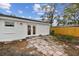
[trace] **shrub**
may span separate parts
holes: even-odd
[[[77,45],[79,45],[79,40],[75,37],[67,35],[60,35],[54,34],[54,35],[57,39],[55,40],[58,40],[71,43]]]
[[[54,30],[52,30],[51,32],[50,30],[50,35],[54,35]]]
[[[74,38],[73,36],[63,35],[55,35],[58,39],[59,40],[71,42]]]

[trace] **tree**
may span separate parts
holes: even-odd
[[[45,10],[45,12],[43,16],[43,18],[48,18],[48,19],[50,23],[51,28],[52,26],[52,25],[54,17],[52,16],[54,16],[55,8],[55,4],[51,3],[49,4],[48,4],[42,7],[43,10]]]
[[[43,16],[42,15],[43,19],[46,18],[49,20],[50,26],[50,34],[52,34],[52,29],[51,31],[53,21],[54,19],[55,7],[56,9],[55,4],[51,3],[48,4],[44,6],[42,6],[42,10],[46,11],[45,12]]]
[[[73,21],[77,23],[75,24],[79,23],[77,21],[79,17],[79,13],[78,15],[79,9],[79,4],[71,3],[73,4],[69,4],[64,10],[64,18],[66,21],[66,25],[68,20],[72,20]]]

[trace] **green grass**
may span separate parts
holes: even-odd
[[[58,38],[57,39],[65,41],[72,41],[74,38],[72,36],[62,35],[54,35]]]
[[[79,45],[79,39],[78,39],[75,37],[67,35],[58,35],[54,34],[54,35],[57,39],[55,40],[58,40],[71,43],[78,45]]]

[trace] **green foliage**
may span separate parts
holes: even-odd
[[[71,42],[71,43],[74,42],[74,40],[76,40],[76,38],[72,36],[69,36],[69,35],[55,35],[57,37],[57,39],[62,41]],[[75,42],[77,42],[75,41]]]
[[[74,20],[73,24],[74,22],[74,24],[78,24],[78,23],[74,21],[78,19],[76,19],[77,15],[76,17],[77,11],[79,11],[79,3],[73,3],[69,5],[64,9],[64,16],[63,16],[65,21],[65,19],[71,20]],[[73,16],[73,19],[72,18]]]
[[[79,40],[75,37],[67,35],[56,35],[54,33],[54,36],[56,36],[57,39],[55,40],[58,40],[71,43],[77,45],[79,45]]]
[[[50,35],[54,35],[54,31],[52,29],[50,32]]]

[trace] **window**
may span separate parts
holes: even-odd
[[[36,29],[34,25],[33,28],[33,34],[36,34]]]
[[[14,22],[6,21],[5,24],[5,26],[10,27],[14,27]]]
[[[31,27],[32,26],[28,25],[28,35],[31,35]]]

